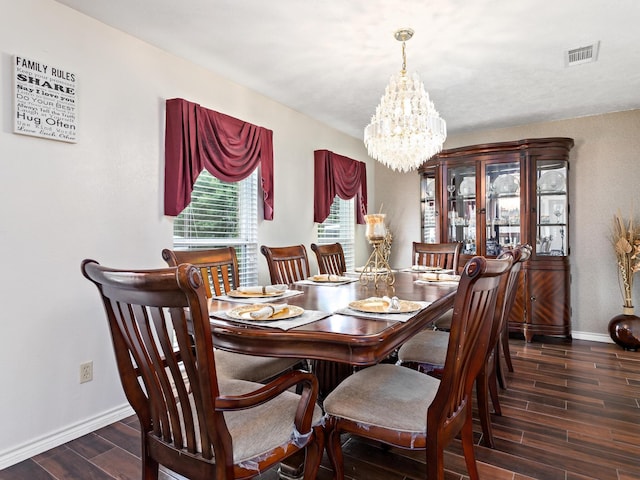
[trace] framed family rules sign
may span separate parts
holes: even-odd
[[[73,143],[77,141],[78,124],[77,111],[77,75],[57,66],[15,55],[14,60],[14,133]]]

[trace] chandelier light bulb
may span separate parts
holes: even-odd
[[[402,29],[395,32],[395,38],[402,42],[403,65],[400,72],[392,76],[369,124],[364,131],[364,142],[370,156],[395,171],[406,172],[416,169],[426,161],[441,151],[446,137],[446,123],[440,116],[424,87],[423,83],[415,72],[407,76],[406,63],[405,42],[415,33],[410,29]]]

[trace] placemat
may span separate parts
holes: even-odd
[[[333,287],[342,285],[358,281],[358,278],[350,278],[342,281],[336,282],[316,282],[311,280],[305,279],[293,283],[297,284],[305,285],[322,286],[326,286]]]
[[[256,321],[232,318],[226,313],[230,310],[220,311],[211,314],[213,317],[228,321],[244,324],[253,325],[266,328],[273,328],[283,330],[287,330],[301,326],[330,316],[331,314],[326,312],[311,310],[307,310],[300,316],[288,319],[269,321]]]
[[[419,274],[423,274],[432,270],[424,270],[418,269],[411,267],[408,267],[400,269],[401,272],[407,272]],[[443,269],[434,271],[432,272],[436,273],[449,274],[453,274],[456,272],[452,269]]]
[[[405,322],[409,320],[423,309],[429,306],[433,302],[415,301],[422,306],[422,309],[414,312],[406,313],[372,313],[364,312],[352,309],[349,306],[338,310],[334,313],[372,319],[391,321]]]
[[[451,274],[440,272],[426,272],[424,273],[420,273],[418,277],[419,280],[428,281],[450,281],[459,282],[462,276],[455,274]]]
[[[432,285],[454,286],[459,286],[459,281],[435,281],[422,280],[418,279],[413,282],[417,284]]]
[[[212,296],[213,300],[218,300],[227,302],[244,303],[248,303],[252,304],[257,303],[276,303],[286,298],[298,295],[304,294],[304,292],[299,290],[287,290],[283,295],[275,297],[231,297],[227,295]]]

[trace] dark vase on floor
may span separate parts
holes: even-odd
[[[635,315],[633,307],[623,307],[623,313],[612,318],[609,323],[609,333],[614,342],[626,350],[633,351],[637,351],[640,347],[640,317]]]

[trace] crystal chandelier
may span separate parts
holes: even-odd
[[[446,122],[441,118],[417,74],[407,75],[406,66],[405,42],[413,37],[414,31],[410,28],[398,30],[394,35],[397,40],[402,42],[402,70],[391,77],[390,81],[370,123],[364,130],[364,142],[370,156],[392,169],[403,173],[417,168],[434,155],[441,151],[446,137]]]

